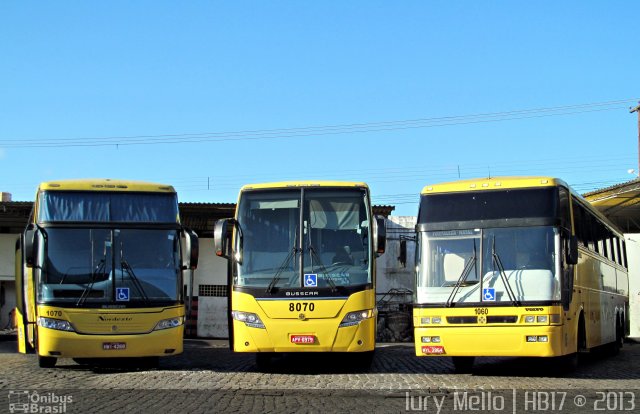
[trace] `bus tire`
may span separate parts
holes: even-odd
[[[475,357],[452,357],[452,362],[454,366],[455,373],[472,373]]]
[[[373,349],[372,351],[368,351],[356,353],[357,354],[352,354],[353,361],[355,369],[359,372],[368,372],[372,364],[374,358],[375,352]]]
[[[569,374],[575,371],[579,365],[579,356],[580,352],[586,352],[587,348],[586,341],[586,335],[584,318],[583,314],[580,314],[576,341],[576,352],[554,358],[557,360],[557,364],[554,364],[559,375]]]
[[[579,363],[579,352],[573,353],[557,357],[556,359],[558,363],[553,365],[557,368],[557,373],[562,376],[563,375],[572,373],[578,369]]]
[[[38,355],[38,364],[40,368],[54,368],[56,364],[57,360],[57,358]]]
[[[138,366],[142,369],[158,369],[160,364],[160,358],[156,356],[152,357],[143,357],[138,360]]]
[[[260,353],[256,353],[256,366],[259,371],[264,372],[268,372],[271,368],[271,360],[273,356],[273,354],[268,352],[258,352]]]
[[[618,318],[616,322],[615,333],[615,339],[613,343],[608,344],[608,352],[610,356],[614,356],[618,355],[623,345],[624,339],[624,328]]]

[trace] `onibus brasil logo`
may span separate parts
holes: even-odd
[[[36,391],[28,391],[9,391],[8,396],[10,413],[67,413],[68,404],[73,403],[73,399],[71,395],[60,395],[53,392],[48,392],[44,393]]]

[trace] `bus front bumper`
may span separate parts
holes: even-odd
[[[486,326],[414,328],[416,356],[502,356],[547,357],[562,355],[562,326],[545,326],[499,327]]]
[[[340,352],[358,352],[373,351],[375,347],[375,339],[376,317],[360,321],[357,325],[338,327],[339,319],[319,319],[302,321],[287,319],[269,319],[265,321],[266,328],[249,327],[244,323],[234,319],[234,351],[239,352]]]
[[[74,332],[62,331],[38,327],[38,352],[40,356],[64,358],[98,358],[121,357],[148,357],[176,355],[183,352],[183,340],[184,326],[174,328],[165,329],[143,334],[131,335],[82,335]]]

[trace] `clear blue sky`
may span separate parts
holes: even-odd
[[[640,98],[639,2],[629,1],[481,1],[204,1],[151,1],[5,1],[0,3],[0,191],[12,192],[14,201],[31,201],[40,181],[71,178],[100,177],[156,181],[175,185],[183,202],[235,202],[240,185],[255,182],[297,179],[363,180],[371,185],[374,203],[396,205],[396,215],[416,215],[419,191],[427,184],[472,177],[531,174],[560,176],[581,192],[633,179],[626,170],[637,167],[637,118],[627,110]]]

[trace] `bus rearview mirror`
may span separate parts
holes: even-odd
[[[36,239],[37,231],[34,227],[30,227],[25,230],[23,237],[23,252],[25,260],[25,265],[30,268],[36,267],[37,251],[37,246]]]
[[[375,218],[374,247],[374,251],[377,257],[385,253],[386,246],[386,226],[384,217],[376,216]]]
[[[193,230],[189,229],[184,229],[185,249],[186,250],[183,261],[183,269],[195,270],[198,266],[199,252],[199,240],[197,234]]]
[[[231,222],[232,219],[221,219],[216,221],[214,228],[214,245],[215,253],[218,257],[229,258],[230,256],[229,248],[230,244]]]
[[[570,265],[576,265],[578,262],[578,241],[576,235],[572,235],[568,238],[567,251],[567,263]]]

